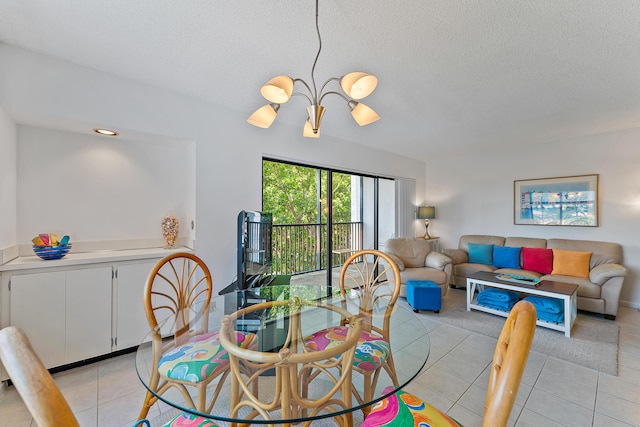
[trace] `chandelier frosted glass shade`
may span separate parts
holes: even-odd
[[[288,101],[292,95],[294,83],[292,78],[285,75],[281,75],[273,78],[263,85],[261,89],[261,93],[264,98],[273,103],[282,104]]]
[[[348,104],[351,111],[352,116],[359,126],[364,126],[370,124],[380,119],[380,116],[372,109],[363,103],[354,101],[350,101]]]
[[[306,120],[303,130],[303,136],[309,138],[318,138],[320,137],[320,133],[319,129],[315,134],[313,131],[311,124],[309,120]]]
[[[344,92],[349,98],[357,100],[365,98],[373,92],[377,86],[378,80],[376,76],[363,72],[351,72],[344,76],[340,80],[340,84]]]
[[[247,122],[257,127],[264,128],[269,128],[274,121],[277,115],[280,105],[275,103],[271,103],[263,106],[254,112],[247,120]]]

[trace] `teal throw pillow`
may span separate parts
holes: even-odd
[[[505,268],[520,269],[520,259],[521,247],[511,247],[495,246],[493,249],[493,265],[498,268]]]
[[[493,251],[494,245],[490,244],[482,244],[468,243],[469,259],[469,263],[492,265],[493,263]]]

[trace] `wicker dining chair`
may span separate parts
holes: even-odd
[[[362,250],[351,255],[342,266],[339,285],[343,303],[349,299],[356,298],[359,305],[359,315],[363,324],[353,364],[353,369],[364,376],[364,388],[361,394],[354,385],[351,391],[360,405],[372,401],[380,373],[384,368],[395,386],[399,386],[391,350],[390,335],[391,315],[400,292],[400,274],[398,266],[388,254],[377,250]],[[317,332],[306,338],[307,345],[318,350],[322,350],[344,340],[346,333],[345,321],[344,324]],[[305,381],[309,383],[314,379],[313,372]],[[366,414],[370,411],[370,406],[365,406],[362,411]]]
[[[38,427],[79,427],[80,425],[66,400],[49,372],[33,349],[28,338],[23,331],[13,325],[0,330],[0,360],[33,419]],[[218,425],[207,419],[189,414],[179,414],[162,427],[176,427],[185,425],[184,419],[201,427],[218,427]],[[143,419],[135,423],[133,427],[150,426],[150,421]]]
[[[484,427],[506,427],[514,404],[536,329],[536,309],[529,301],[520,301],[512,309],[498,338],[491,367],[482,425]],[[361,427],[422,426],[426,424],[433,427],[443,427],[462,426],[458,422],[430,404],[411,394],[403,391],[393,392],[394,388],[387,388],[382,394],[392,394],[374,405],[372,411],[366,418]]]
[[[210,271],[204,262],[194,254],[183,252],[167,255],[157,263],[149,274],[144,292],[144,308],[151,331],[153,360],[151,378],[148,385],[155,392],[147,391],[138,419],[146,418],[149,410],[162,394],[173,387],[180,391],[187,405],[203,413],[210,413],[229,373],[229,360],[227,352],[221,346],[218,332],[210,332],[208,321],[209,306],[212,294],[212,281]],[[255,334],[239,332],[238,343],[242,346],[251,346],[256,340]],[[207,405],[207,388],[214,379],[220,379]],[[163,332],[166,322],[165,318],[172,320],[170,333],[168,337]],[[197,391],[197,403],[194,403],[187,387],[195,387]],[[195,353],[199,357],[192,357]]]
[[[353,427],[353,417],[350,411],[352,399],[351,386],[352,364],[355,353],[355,346],[361,332],[361,320],[337,306],[315,301],[303,301],[297,298],[292,300],[281,300],[259,303],[223,317],[220,338],[230,357],[232,376],[231,399],[231,418],[240,416],[248,421],[244,426],[250,425],[251,420],[258,418],[270,421],[273,411],[278,411],[280,420],[268,425],[280,424],[282,419],[299,419],[312,418],[324,412],[333,412],[341,414],[334,417],[336,424],[341,427]],[[233,327],[235,320],[252,312],[265,312],[282,310],[288,322],[287,337],[278,352],[260,351],[253,349],[242,348],[237,345]],[[307,348],[304,343],[302,319],[304,309],[313,310],[321,309],[350,320],[344,343],[322,351],[317,351]],[[319,388],[313,396],[304,395],[301,385],[310,370],[322,371],[325,387]],[[259,392],[259,381],[263,381],[268,372],[275,372],[275,384],[271,393]],[[300,423],[306,427],[312,424],[312,419]],[[331,371],[338,371],[337,375]],[[231,426],[238,425],[232,422]]]

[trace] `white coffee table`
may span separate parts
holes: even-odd
[[[537,325],[548,328],[564,332],[565,336],[570,337],[571,329],[575,322],[577,314],[577,293],[578,285],[547,280],[543,280],[536,286],[523,285],[498,279],[495,273],[485,272],[477,272],[470,275],[467,279],[467,312],[472,309],[506,317],[508,316],[509,312],[494,309],[478,304],[475,293],[479,286],[485,286],[513,291],[521,294],[530,295],[536,295],[560,299],[564,301],[564,323],[554,323],[541,320],[537,320]]]

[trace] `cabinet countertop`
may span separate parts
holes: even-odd
[[[41,259],[35,255],[31,256],[21,256],[12,260],[4,265],[0,265],[0,272],[33,269],[57,267],[76,266],[85,264],[108,263],[134,260],[160,258],[171,253],[178,252],[192,252],[194,251],[190,248],[184,246],[171,249],[157,248],[110,250],[76,253],[71,252],[61,259],[57,260],[45,260]]]

